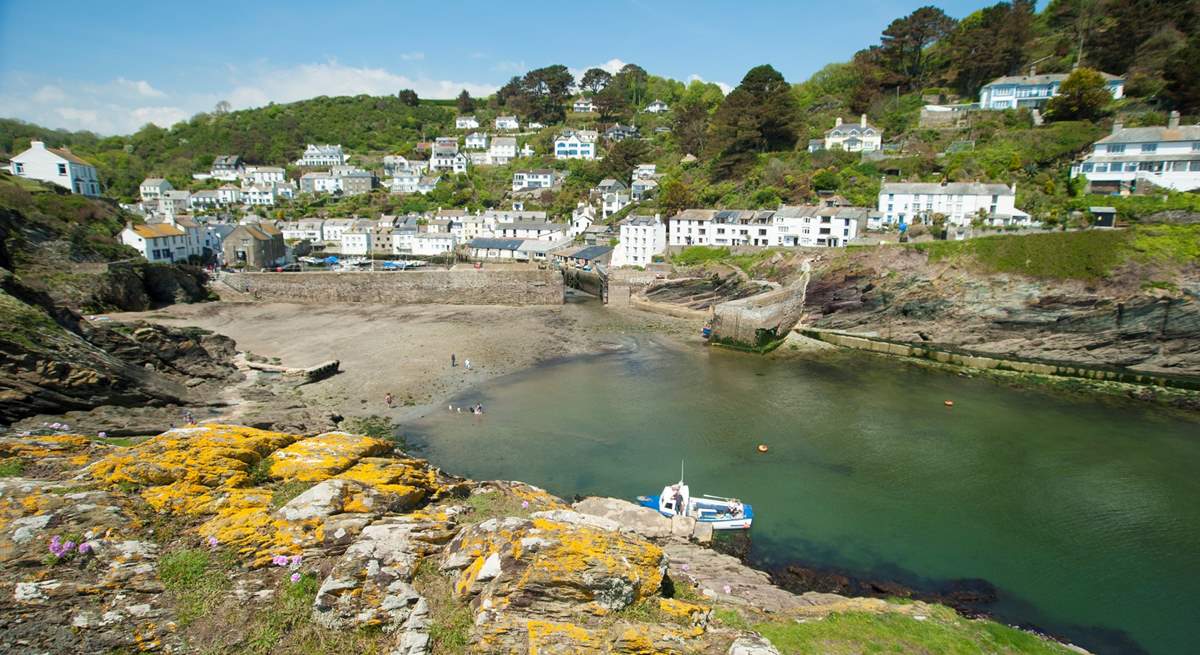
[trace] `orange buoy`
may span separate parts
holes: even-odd
[[[758,452],[763,453],[765,453],[769,450],[767,445],[765,444],[759,444],[757,447]]]
[[[954,401],[950,400],[944,400],[944,405],[948,407],[953,407],[954,405]]]

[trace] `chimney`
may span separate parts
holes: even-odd
[[[1180,117],[1180,113],[1175,110],[1170,112],[1167,125],[1168,129],[1176,129],[1179,127]]]
[[[1116,134],[1120,132],[1123,128],[1123,123],[1119,121],[1113,123],[1112,134]]]
[[[867,116],[864,112],[862,115],[861,113],[861,126],[866,128],[867,124]]]
[[[1032,64],[1029,68],[1028,75],[1031,77],[1036,75],[1036,66]]]
[[[31,140],[31,147],[35,149],[45,149],[45,145],[43,141],[37,140]]]
[[[837,127],[841,126],[843,122],[841,117],[840,116],[836,118],[835,123],[835,127]]]

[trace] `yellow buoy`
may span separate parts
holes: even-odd
[[[944,400],[944,405],[948,407],[953,407],[954,405],[954,401],[950,400]]]
[[[769,450],[767,445],[765,444],[759,444],[757,447],[758,452],[763,453],[765,453]]]

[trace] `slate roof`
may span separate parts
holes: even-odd
[[[1044,85],[1051,84],[1056,82],[1060,84],[1069,76],[1065,73],[1050,73],[1046,74],[1006,76],[998,78],[988,83],[985,87],[1004,85]],[[1106,82],[1121,79],[1120,77],[1102,72],[1101,73]]]
[[[1097,141],[1098,144],[1121,143],[1142,143],[1188,141],[1200,141],[1200,125],[1184,125],[1173,129],[1163,126],[1128,128],[1124,128]]]
[[[598,246],[587,246],[569,255],[569,257],[589,261],[597,259],[612,251],[612,247],[596,245]]]
[[[970,183],[950,183],[946,184],[932,183],[884,183],[880,193],[922,194],[939,195],[1013,195],[1013,190],[1005,184]]]
[[[524,240],[518,239],[476,238],[468,243],[469,248],[477,249],[519,250]]]

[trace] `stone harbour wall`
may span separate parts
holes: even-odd
[[[447,270],[372,272],[237,273],[230,274],[223,279],[229,286],[255,300],[294,302],[354,302],[396,304],[528,305],[558,305],[564,302],[564,285],[562,276],[557,270]]]
[[[799,279],[784,287],[753,296],[715,305],[712,326],[713,342],[761,348],[784,338],[800,320],[803,314],[807,287],[810,275],[806,265],[805,271]]]

